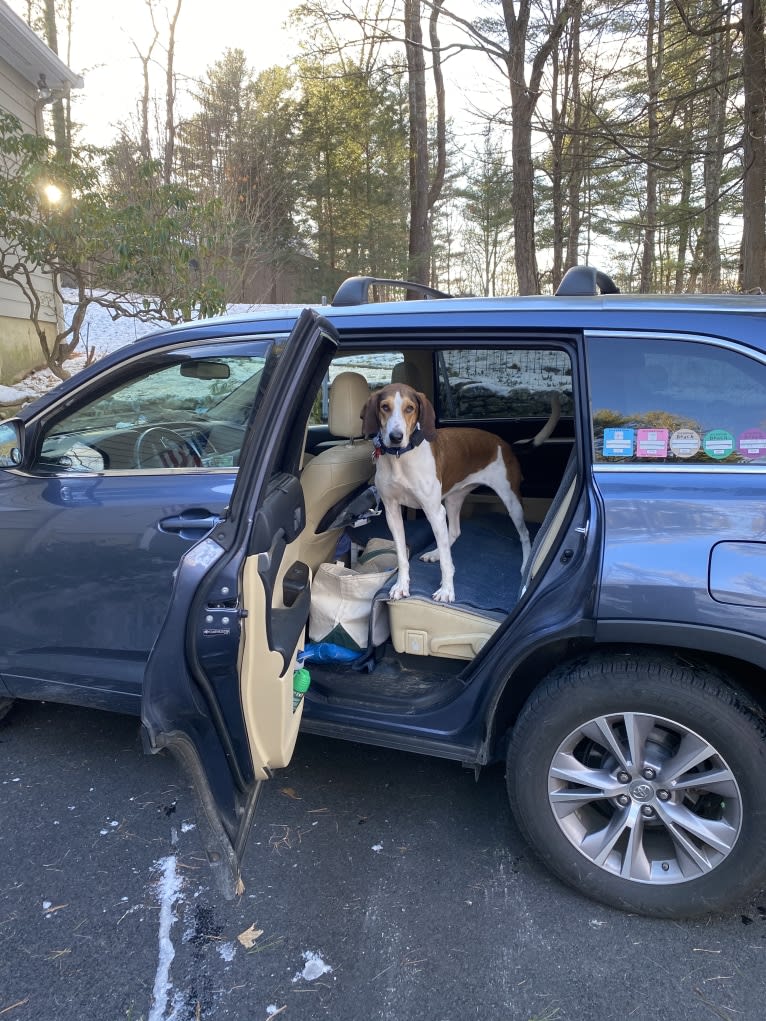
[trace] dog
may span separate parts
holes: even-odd
[[[530,553],[530,542],[520,498],[521,470],[518,460],[508,443],[487,431],[474,428],[436,428],[435,411],[427,397],[406,384],[394,383],[384,386],[370,397],[362,411],[364,436],[374,436],[375,482],[395,544],[398,564],[398,577],[389,598],[398,599],[409,596],[409,571],[401,506],[424,510],[436,540],[436,550],[423,554],[421,560],[441,563],[441,583],[432,598],[439,602],[454,603],[454,566],[450,548],[460,534],[460,512],[466,496],[478,486],[485,485],[494,490],[505,506],[519,534],[522,547],[522,572]],[[532,442],[536,445],[549,435],[555,425],[554,415]]]

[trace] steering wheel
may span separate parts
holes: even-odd
[[[174,430],[166,426],[160,425],[147,428],[136,439],[134,450],[135,464],[137,468],[160,467],[167,468],[200,467],[202,462],[199,453],[191,442]]]

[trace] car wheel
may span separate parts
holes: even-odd
[[[14,703],[14,699],[10,698],[0,698],[0,721],[4,718],[10,710]]]
[[[532,696],[518,719],[509,743],[507,785],[514,814],[529,843],[557,876],[591,897],[622,910],[663,917],[685,917],[722,910],[766,880],[766,732],[762,714],[749,699],[712,670],[699,670],[669,658],[620,656],[591,660],[552,676]]]

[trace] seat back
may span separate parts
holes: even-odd
[[[329,396],[328,425],[332,434],[346,440],[320,451],[305,464],[300,476],[306,504],[306,527],[299,542],[299,558],[315,572],[320,563],[331,558],[342,530],[338,528],[317,532],[317,527],[330,509],[370,479],[374,473],[371,442],[361,438],[362,430],[361,412],[369,396],[369,386],[364,376],[355,372],[342,372],[331,384]]]

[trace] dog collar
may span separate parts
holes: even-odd
[[[419,426],[412,433],[409,444],[403,447],[390,447],[383,444],[380,432],[373,438],[373,458],[376,459],[385,454],[396,456],[397,458],[403,454],[411,451],[421,444],[425,438]]]

